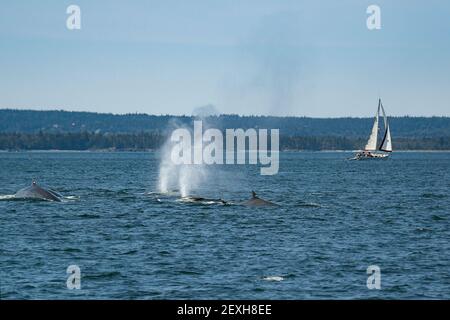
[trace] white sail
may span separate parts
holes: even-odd
[[[380,149],[381,151],[392,152],[392,144],[390,131],[389,126],[388,124],[386,131],[385,136],[380,147]]]
[[[387,118],[383,105],[381,103],[381,99],[380,101],[380,105],[384,120],[385,132],[383,138],[383,139],[381,142],[379,150],[389,152],[393,151],[392,150],[392,144],[390,130]]]
[[[379,106],[375,117],[374,123],[371,134],[367,143],[365,147],[365,150],[369,151],[373,151],[377,150],[377,142],[378,132],[379,112]]]

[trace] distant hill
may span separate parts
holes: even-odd
[[[195,118],[188,116],[160,116],[141,114],[118,115],[83,112],[18,110],[0,109],[0,150],[139,150],[158,149],[163,145],[172,129],[181,126],[191,126]],[[253,128],[280,129],[280,149],[285,150],[349,150],[360,149],[365,145],[373,123],[373,118],[332,118],[324,119],[301,117],[281,117],[221,115],[205,117],[204,126],[223,130],[229,128]],[[450,117],[391,117],[390,124],[395,150],[450,150]]]
[[[139,132],[164,134],[175,124],[187,126],[191,126],[194,118],[189,116],[182,116],[135,114],[116,115],[87,112],[15,110],[11,109],[0,109],[0,133],[77,133],[81,132],[98,133],[139,133]],[[297,117],[249,116],[228,115],[208,116],[205,120],[208,126],[221,129],[230,128],[280,128],[280,135],[295,137],[312,137],[331,136],[351,138],[366,138],[370,134],[373,118],[319,118]],[[408,117],[390,117],[390,123],[393,139],[402,138],[441,138],[450,137],[450,117]]]

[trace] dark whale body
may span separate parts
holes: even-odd
[[[58,193],[49,189],[45,189],[41,187],[34,181],[33,181],[31,186],[24,188],[20,190],[15,194],[15,198],[28,199],[39,199],[53,201],[61,202],[62,200],[62,196]]]
[[[252,198],[246,201],[242,202],[242,205],[249,206],[259,207],[266,206],[276,206],[278,205],[274,203],[263,199],[259,198],[253,190],[252,192]]]
[[[215,199],[199,197],[182,197],[183,200],[189,202],[194,202],[201,203],[208,202],[212,202],[224,204],[228,204],[225,200],[221,199]]]

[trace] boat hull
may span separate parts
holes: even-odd
[[[364,160],[381,159],[386,159],[390,156],[389,155],[388,153],[357,153],[354,157],[349,160]]]

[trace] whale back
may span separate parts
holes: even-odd
[[[257,207],[264,206],[276,206],[278,205],[274,203],[263,199],[259,198],[253,190],[252,193],[252,198],[248,200],[243,202],[242,204],[248,206],[253,206]]]
[[[22,189],[18,191],[15,195],[16,198],[20,198],[41,199],[55,201],[61,201],[61,195],[51,190],[47,190],[41,187],[36,184],[33,184],[30,186]]]

